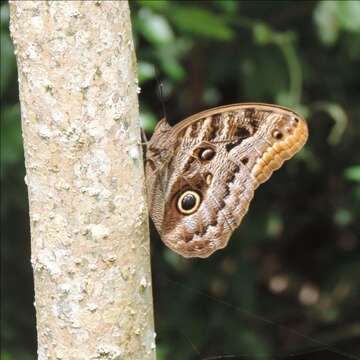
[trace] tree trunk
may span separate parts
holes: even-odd
[[[133,45],[128,3],[124,1],[12,1],[11,6],[11,31],[17,54],[22,121],[31,224],[32,262],[34,273],[39,359],[155,359],[155,335],[153,327],[152,296],[147,211],[145,199],[143,164],[140,140],[136,71],[136,62]]]

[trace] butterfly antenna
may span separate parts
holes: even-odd
[[[158,86],[158,97],[160,101],[162,106],[163,118],[167,119],[166,112],[165,101],[164,90],[164,86],[162,81],[159,81],[158,77],[156,75],[156,79]]]

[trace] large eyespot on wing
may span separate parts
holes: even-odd
[[[194,213],[199,207],[201,203],[201,197],[199,193],[195,191],[191,190],[186,190],[179,195],[177,201],[177,208],[180,213],[184,215],[190,215]]]

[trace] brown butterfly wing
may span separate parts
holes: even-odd
[[[150,213],[163,241],[172,249],[186,257],[207,257],[215,251],[226,246],[231,234],[240,223],[247,211],[255,189],[270,177],[273,171],[277,169],[303,146],[307,137],[307,127],[304,119],[290,110],[263,104],[237,104],[207,111],[193,116],[181,122],[173,128],[160,123],[149,144],[146,171]],[[179,196],[189,191],[193,191],[200,195],[200,205],[192,214],[184,214],[179,211]]]

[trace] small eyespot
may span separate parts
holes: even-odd
[[[272,133],[272,135],[275,139],[279,140],[282,139],[283,135],[279,130],[275,129]]]
[[[212,159],[215,155],[215,151],[213,149],[209,148],[205,148],[203,149],[202,149],[199,155],[200,159],[204,161],[208,161]]]
[[[246,165],[248,163],[249,159],[248,157],[245,157],[241,159],[242,164]]]
[[[213,178],[212,174],[208,173],[206,176],[206,182],[209,187],[212,183]]]
[[[187,190],[180,195],[177,201],[177,207],[179,211],[180,212],[185,215],[189,215],[192,214],[199,208],[201,201],[200,195],[196,192],[191,190]]]
[[[296,119],[292,119],[290,123],[290,125],[294,128],[296,128],[298,124],[298,122],[299,120],[295,118]]]

